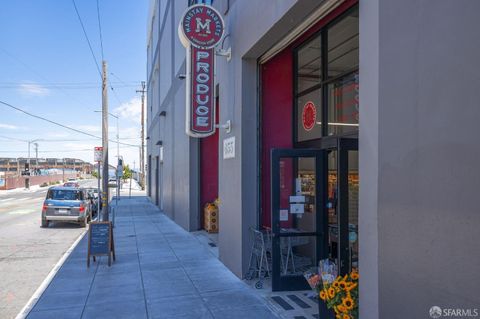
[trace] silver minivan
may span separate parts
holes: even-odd
[[[50,221],[74,222],[79,223],[82,227],[86,227],[86,224],[92,219],[91,205],[89,197],[84,188],[77,188],[57,186],[49,188],[42,208],[41,223],[41,227],[48,227]]]

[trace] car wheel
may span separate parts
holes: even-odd
[[[44,228],[48,227],[49,223],[50,222],[45,219],[42,219],[41,222],[41,227]]]

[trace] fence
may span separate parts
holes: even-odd
[[[17,188],[21,188],[25,187],[25,178],[29,178],[30,182],[30,186],[39,185],[44,183],[48,183],[60,181],[60,183],[64,179],[72,178],[76,178],[77,173],[67,173],[63,174],[48,175],[28,176],[24,176],[4,177],[4,182],[2,186],[0,186],[0,190],[5,190]]]

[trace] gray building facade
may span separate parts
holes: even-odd
[[[284,231],[295,228],[309,238],[307,243],[294,249],[293,255],[312,258],[313,263],[325,257],[347,262],[344,271],[358,266],[360,274],[360,318],[429,318],[430,307],[474,310],[480,307],[480,296],[477,292],[480,251],[478,247],[480,217],[476,194],[480,179],[478,142],[480,110],[475,92],[480,85],[480,44],[479,21],[476,16],[480,9],[479,1],[309,0],[259,1],[243,0],[215,0],[212,5],[224,16],[226,34],[221,48],[231,48],[231,59],[218,55],[216,59],[216,92],[219,124],[231,122],[231,131],[219,127],[216,140],[207,141],[185,135],[186,51],[178,39],[178,24],[190,1],[152,0],[148,28],[147,59],[148,94],[147,105],[147,187],[150,198],[173,220],[188,231],[203,228],[203,199],[214,193],[219,199],[219,259],[240,278],[247,274],[252,240],[250,228]],[[307,197],[302,213],[294,215],[290,206],[282,202],[284,194],[295,195]],[[319,151],[293,158],[292,152],[280,156],[278,173],[272,149]],[[234,157],[224,159],[223,140],[234,137]],[[213,191],[206,195],[206,172],[216,171]],[[280,208],[288,217],[278,217],[276,200]],[[315,190],[307,193],[308,183],[313,183]],[[342,163],[342,150],[348,158]],[[212,153],[216,160],[206,160]]]

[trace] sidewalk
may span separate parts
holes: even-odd
[[[267,305],[266,301],[251,288],[233,274],[203,245],[190,233],[184,230],[159,211],[145,196],[125,196],[120,199],[116,214],[114,233],[116,260],[111,267],[106,266],[107,258],[103,257],[88,269],[86,265],[87,245],[87,235],[83,238],[54,278],[28,316],[29,319],[48,318],[136,318],[278,318]]]

